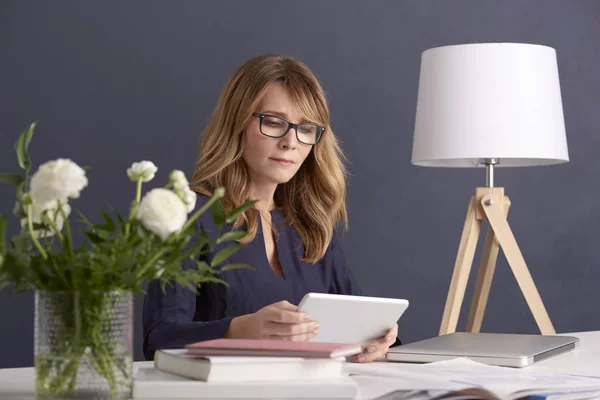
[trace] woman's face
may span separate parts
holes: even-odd
[[[253,185],[278,184],[288,182],[296,173],[310,152],[312,145],[302,143],[298,141],[295,129],[291,128],[283,137],[277,138],[266,136],[260,131],[260,118],[252,116],[252,120],[243,134],[245,143],[242,157],[249,169],[251,181]],[[292,123],[306,122],[282,83],[277,81],[269,87],[255,112],[261,114],[266,114],[280,117]],[[263,121],[263,131],[277,128],[279,124],[286,124],[279,120],[267,118]]]

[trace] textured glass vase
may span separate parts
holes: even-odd
[[[132,392],[132,380],[133,297],[131,293],[119,291],[103,292],[69,292],[37,291],[35,295],[35,321],[34,356],[36,395],[38,399],[130,399]]]

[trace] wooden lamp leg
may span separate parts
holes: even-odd
[[[508,223],[502,212],[501,204],[488,195],[481,198],[481,205],[501,247],[512,271],[540,330],[543,335],[556,333],[539,293]]]
[[[442,335],[455,332],[470,272],[481,228],[481,220],[476,217],[476,208],[479,206],[474,195],[470,201],[460,242],[459,249],[455,265],[447,298],[439,334]]]
[[[481,327],[491,287],[493,276],[495,271],[496,263],[500,247],[494,231],[491,226],[488,226],[485,242],[482,253],[482,257],[479,269],[466,328],[466,332],[480,332]],[[510,201],[507,196],[504,196],[503,203],[504,216],[507,217],[510,205]]]

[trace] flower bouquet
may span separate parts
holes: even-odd
[[[209,201],[196,211],[196,194],[190,190],[184,173],[177,170],[170,172],[168,183],[163,187],[151,189],[142,196],[142,186],[154,178],[157,168],[151,161],[134,162],[126,174],[135,184],[135,195],[127,215],[123,216],[115,210],[100,211],[101,223],[93,223],[80,212],[76,212],[83,228],[80,236],[74,236],[69,219],[73,214],[71,204],[88,184],[85,169],[68,159],[58,159],[43,163],[30,178],[31,160],[28,151],[35,127],[34,122],[22,132],[15,144],[18,163],[24,174],[0,174],[0,182],[15,185],[17,198],[13,213],[20,221],[21,230],[7,242],[6,231],[8,217],[0,214],[0,288],[12,284],[14,292],[35,291],[35,331],[34,358],[37,393],[39,397],[58,398],[130,398],[132,385],[133,296],[142,293],[142,285],[154,280],[159,281],[163,291],[171,284],[182,285],[195,292],[200,284],[207,282],[227,283],[217,277],[219,273],[232,268],[251,268],[243,264],[226,264],[226,259],[243,245],[235,242],[246,235],[244,231],[225,231],[225,227],[256,202],[247,202],[225,214],[220,199],[224,193],[224,188],[217,189]],[[195,220],[209,208],[219,231],[215,238],[196,228]],[[198,257],[221,242],[232,242],[215,254],[210,264]],[[184,260],[193,260],[196,269],[181,269]]]

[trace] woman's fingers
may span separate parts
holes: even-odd
[[[290,302],[284,300],[279,302],[271,304],[272,307],[285,310],[292,311],[297,311],[297,306],[290,303]]]
[[[294,311],[287,309],[272,307],[267,311],[268,320],[272,322],[292,324],[304,323],[310,321],[310,316],[306,313]]]
[[[389,330],[388,331],[379,341],[379,343],[388,345],[388,347],[395,342],[398,332],[398,326],[397,323],[394,327]]]
[[[313,321],[308,322],[300,323],[291,323],[269,322],[265,328],[270,335],[283,337],[286,336],[309,335],[311,337],[315,336],[318,331],[319,326],[317,322]]]
[[[356,356],[356,360],[360,362],[371,362],[376,360],[380,357],[384,355],[388,352],[389,348],[395,341],[397,336],[398,328],[397,324],[386,333],[386,334],[376,342],[369,344],[362,353]]]
[[[386,353],[389,347],[388,345],[377,343],[379,342],[374,342],[365,347],[364,352],[356,356],[356,360],[360,362],[370,362],[374,361]]]
[[[276,340],[293,341],[308,341],[317,335],[315,334],[317,333],[306,333],[297,335],[281,336],[272,336],[270,337]]]

